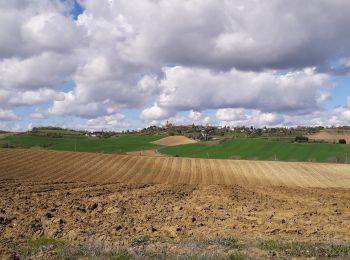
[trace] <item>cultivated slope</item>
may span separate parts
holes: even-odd
[[[350,188],[350,165],[311,163],[281,162],[246,161],[204,159],[121,155],[96,154],[90,153],[59,152],[42,150],[10,149],[0,149],[0,180],[9,179],[15,179],[33,181],[48,181],[61,182],[84,181],[96,183],[110,183],[114,182],[133,183],[163,183],[178,184],[176,183],[211,185],[210,184],[276,186],[301,187],[339,187]]]
[[[183,136],[169,136],[153,142],[151,143],[164,146],[174,146],[187,144],[196,143],[196,141],[187,137]]]
[[[324,140],[330,142],[334,142],[339,143],[337,142],[341,139],[345,139],[348,145],[349,143],[350,145],[350,134],[344,134],[330,133],[325,131],[321,131],[321,132],[315,134],[309,135],[307,137],[312,140]]]

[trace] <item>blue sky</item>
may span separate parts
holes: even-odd
[[[122,130],[128,128],[136,129],[155,124],[160,126],[168,120],[177,124],[215,124],[269,126],[323,125],[350,125],[350,76],[350,43],[348,32],[350,2],[344,0],[319,2],[312,0],[302,5],[278,2],[264,3],[248,0],[243,3],[237,0],[229,1],[188,1],[184,4],[176,0],[161,1],[85,0],[81,2],[61,0],[43,0],[36,4],[29,1],[26,6],[20,6],[15,2],[9,2],[0,10],[9,14],[0,25],[0,30],[9,35],[0,44],[0,129],[24,130],[37,125],[52,125],[91,130]],[[67,8],[71,10],[70,17],[66,12]],[[325,24],[324,15],[329,18]]]

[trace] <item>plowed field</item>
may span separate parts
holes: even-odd
[[[315,140],[324,140],[328,142],[332,142],[339,143],[337,142],[341,139],[345,139],[348,145],[349,143],[350,145],[350,134],[342,134],[332,133],[324,131],[320,131],[322,132],[306,136],[310,139]]]
[[[183,136],[169,136],[153,142],[151,143],[164,146],[174,146],[187,144],[196,143],[196,141],[187,137]]]
[[[254,259],[273,259],[277,252],[265,249],[261,251],[259,241],[276,240],[326,243],[334,254],[332,244],[346,245],[350,239],[350,188],[350,165],[248,161],[215,160],[163,157],[63,152],[39,150],[6,149],[0,151],[0,258],[9,259],[78,259],[85,256],[80,248],[88,248],[91,256],[96,258],[96,250],[124,247],[137,259],[144,259],[147,252],[154,256],[146,259],[169,259],[171,255],[196,256],[201,255],[200,259],[216,259],[234,253],[245,254]],[[244,246],[232,250],[232,238],[237,238]],[[66,249],[57,248],[57,241],[63,241]],[[282,249],[281,255],[294,255],[287,250]],[[329,252],[316,245],[325,257]],[[350,256],[345,250],[335,255]],[[43,246],[43,242],[52,244],[52,246]],[[311,255],[305,248],[305,255]]]
[[[225,160],[164,157],[129,155],[115,155],[86,153],[60,152],[41,150],[9,149],[0,151],[0,179],[15,179],[31,181],[51,181],[60,182],[83,181],[94,183],[110,183],[114,182],[148,184],[156,183],[177,184],[193,184],[210,185],[214,184],[237,185],[280,186],[295,187],[335,187],[350,188],[350,165],[340,164],[281,162]]]

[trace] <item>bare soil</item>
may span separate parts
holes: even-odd
[[[322,140],[327,142],[334,143],[332,142],[338,143],[340,139],[345,139],[347,144],[350,144],[350,134],[344,133],[346,134],[340,134],[332,132],[325,131],[321,131],[321,132],[315,134],[309,135],[307,137],[312,140]]]
[[[184,136],[169,136],[153,142],[151,143],[156,144],[164,146],[174,146],[188,144],[194,143],[198,142],[194,140]]]
[[[0,180],[15,179],[23,181],[71,182],[78,181],[84,181],[92,183],[113,183],[118,182],[122,183],[151,184],[178,184],[211,185],[215,184],[249,186],[271,186],[337,188],[350,188],[350,165],[342,164],[292,162],[224,160],[188,158],[141,156],[137,155],[120,155],[85,153],[63,152],[27,149],[0,149]]]
[[[127,152],[128,155],[132,155],[147,156],[161,156],[163,157],[168,155],[164,155],[159,153],[155,150],[141,150],[143,151],[139,151]]]
[[[350,194],[349,189],[319,188],[249,187],[217,185],[202,186],[192,185],[155,184],[151,185],[131,184],[93,184],[84,182],[54,183],[11,180],[1,180],[0,185],[0,231],[1,237],[0,254],[10,254],[12,249],[10,245],[20,245],[26,237],[32,239],[47,237],[62,240],[72,245],[86,244],[92,241],[107,243],[112,246],[125,246],[142,237],[183,240],[190,239],[215,239],[227,237],[235,237],[241,240],[259,240],[264,239],[325,242],[330,243],[347,243],[350,238],[350,210],[349,206]]]
[[[350,239],[350,189],[347,177],[350,173],[344,165],[296,163],[282,164],[255,164],[258,162],[240,162],[236,164],[231,161],[222,160],[222,165],[213,160],[187,159],[139,156],[104,155],[79,153],[21,150],[0,150],[0,256],[9,257],[17,254],[28,240],[33,240],[45,237],[66,243],[72,246],[91,244],[103,244],[112,247],[134,247],[143,243],[146,237],[155,241],[177,241],[177,245],[167,244],[167,252],[177,255],[185,250],[194,251],[193,242],[185,245],[183,241],[214,240],[233,237],[243,241],[258,241],[265,240],[318,242],[334,244],[347,244]],[[249,250],[253,258],[264,256],[264,252]],[[40,255],[36,258],[52,259],[52,255]],[[207,244],[203,250],[211,251],[216,249]],[[223,169],[231,169],[229,174],[222,174]],[[201,170],[194,170],[197,161]],[[157,249],[157,242],[150,245]],[[155,175],[151,173],[159,168]]]

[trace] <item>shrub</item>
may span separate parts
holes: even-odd
[[[295,138],[295,142],[304,143],[309,141],[309,138],[307,137],[302,136],[298,136]]]
[[[339,142],[339,144],[346,144],[346,140],[344,139],[340,139]]]

